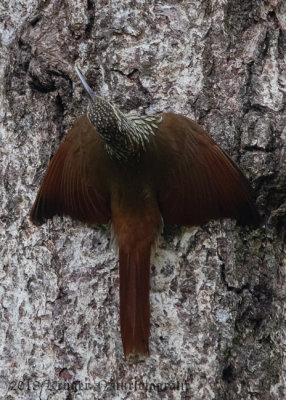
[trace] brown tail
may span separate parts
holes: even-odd
[[[119,248],[120,287],[120,318],[121,334],[124,352],[126,359],[130,356],[145,356],[149,354],[148,343],[150,332],[150,305],[149,301],[150,279],[150,247],[131,250],[128,253]]]

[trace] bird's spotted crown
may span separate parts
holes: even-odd
[[[94,127],[98,132],[104,141],[106,149],[111,158],[121,161],[127,161],[131,158],[140,158],[140,154],[144,151],[150,139],[155,133],[158,128],[158,124],[163,120],[161,115],[142,116],[144,117],[128,114],[124,114],[117,108],[103,98],[95,95],[93,101],[90,101],[87,112],[87,116]]]

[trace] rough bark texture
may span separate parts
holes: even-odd
[[[286,124],[285,103],[286,79],[286,4],[284,0],[170,0],[166,1],[120,0],[48,0],[2,1],[0,19],[1,57],[0,79],[1,87],[0,205],[1,211],[0,256],[0,338],[0,391],[3,399],[145,399],[285,399],[285,366],[283,360],[286,330],[283,303],[285,296],[285,257],[284,234],[286,203]],[[81,68],[92,88],[128,112],[149,113],[172,110],[189,116],[203,125],[243,168],[250,179],[258,197],[257,202],[264,221],[262,228],[255,231],[240,228],[230,221],[212,223],[200,229],[166,228],[152,261],[151,325],[150,358],[144,363],[129,365],[124,362],[118,323],[118,274],[117,257],[110,247],[110,230],[103,227],[93,229],[70,220],[57,218],[41,227],[31,226],[28,214],[49,160],[72,122],[86,110],[87,98],[74,71],[75,64]]]

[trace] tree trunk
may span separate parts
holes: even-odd
[[[285,289],[285,255],[284,236],[286,208],[286,118],[285,110],[286,72],[286,4],[284,0],[206,0],[202,1],[76,0],[28,0],[24,2],[14,0],[2,3],[1,24],[2,57],[0,73],[1,92],[0,201],[0,276],[1,320],[0,391],[3,399],[146,399],[281,399],[285,398],[283,355],[286,331],[283,304]],[[39,228],[29,222],[29,212],[49,160],[75,119],[85,112],[88,100],[74,71],[74,64],[80,67],[91,87],[126,112],[148,114],[171,110],[189,116],[201,124],[244,170],[254,188],[263,224],[257,231],[238,227],[233,221],[213,222],[201,228],[193,229],[166,227],[152,260],[151,277],[151,323],[150,356],[144,363],[129,365],[124,361],[118,322],[119,289],[117,255],[112,249],[109,227],[88,227],[67,218],[55,218]]]

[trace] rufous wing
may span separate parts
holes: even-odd
[[[213,219],[228,218],[234,218],[244,225],[258,224],[259,217],[252,199],[251,189],[246,178],[240,169],[203,129],[193,121],[183,116],[169,113],[164,115],[158,133],[161,141],[162,151],[162,157],[165,161],[165,177],[159,193],[159,200],[160,208],[164,221],[170,224],[189,225],[201,225]],[[171,152],[165,145],[165,151],[163,142],[168,142]]]
[[[48,167],[30,214],[31,221],[36,224],[42,224],[44,220],[52,217],[55,215],[67,215],[77,220],[87,223],[107,223],[110,219],[110,211],[108,193],[104,185],[103,169],[101,156],[102,152],[102,144],[99,136],[90,123],[87,116],[83,116],[77,120],[72,128],[68,133],[65,140],[61,143],[56,153],[51,160]]]

